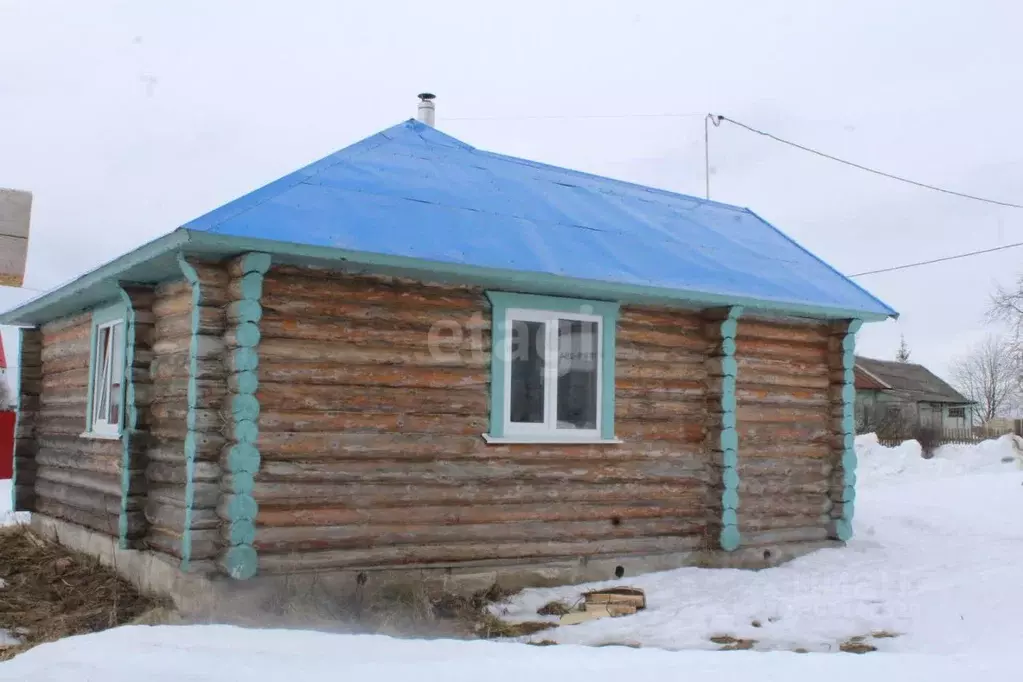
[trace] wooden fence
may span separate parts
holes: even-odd
[[[945,429],[940,433],[935,435],[935,446],[954,444],[972,444],[995,438],[1011,433],[1021,435],[1021,420],[1016,420],[1014,429],[977,427],[957,429],[951,428]],[[917,434],[907,433],[902,435],[888,434],[878,434],[879,443],[888,447],[895,447],[906,441],[915,439]]]

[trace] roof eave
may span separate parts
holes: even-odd
[[[52,311],[73,308],[74,297],[81,297],[83,304],[76,309],[85,309],[88,301],[97,297],[97,289],[120,281],[153,282],[162,280],[160,275],[144,272],[147,264],[179,251],[200,256],[222,257],[245,252],[267,252],[294,264],[344,265],[347,269],[397,275],[529,292],[617,300],[624,302],[704,307],[743,306],[751,310],[770,314],[831,319],[859,319],[865,321],[881,321],[891,316],[885,312],[854,310],[721,294],[572,278],[552,274],[509,270],[353,251],[347,249],[224,235],[180,228],[1,315],[0,324],[20,326],[34,326],[59,316]]]

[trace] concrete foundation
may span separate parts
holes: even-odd
[[[76,551],[96,557],[101,563],[114,569],[144,593],[171,598],[177,609],[187,616],[215,620],[259,622],[260,614],[271,608],[278,613],[283,605],[294,614],[308,613],[312,620],[320,620],[325,612],[340,609],[356,600],[362,602],[388,590],[414,590],[421,593],[473,594],[496,585],[505,590],[563,585],[620,578],[626,582],[635,575],[684,567],[761,569],[774,566],[815,550],[843,546],[837,541],[790,543],[744,548],[731,552],[705,550],[657,555],[586,558],[545,562],[477,562],[467,564],[400,569],[370,569],[260,576],[240,582],[219,574],[185,573],[167,557],[153,552],[120,549],[113,538],[64,521],[33,513],[30,527],[40,535]]]

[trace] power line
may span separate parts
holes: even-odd
[[[720,121],[727,121],[737,126],[787,145],[842,164],[884,177],[900,181],[919,187],[959,197],[995,205],[1012,208],[1023,209],[1023,205],[980,197],[939,187],[892,174],[849,161],[779,137],[775,135],[720,115],[709,115]]]
[[[706,115],[701,112],[694,113],[671,113],[649,114],[604,114],[582,115],[537,115],[515,116],[479,117],[443,117],[443,121],[492,121],[515,120],[542,120],[565,119],[618,119],[641,118],[681,118],[702,117]]]
[[[1023,242],[1020,242],[976,251],[963,253],[935,259],[869,271],[849,275],[849,277],[858,277],[901,270],[943,262],[965,258],[999,251],[1023,246]]]

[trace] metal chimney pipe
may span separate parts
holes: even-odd
[[[422,93],[418,95],[420,101],[417,110],[417,120],[431,127],[435,127],[435,105],[433,101],[436,95],[429,93]]]

